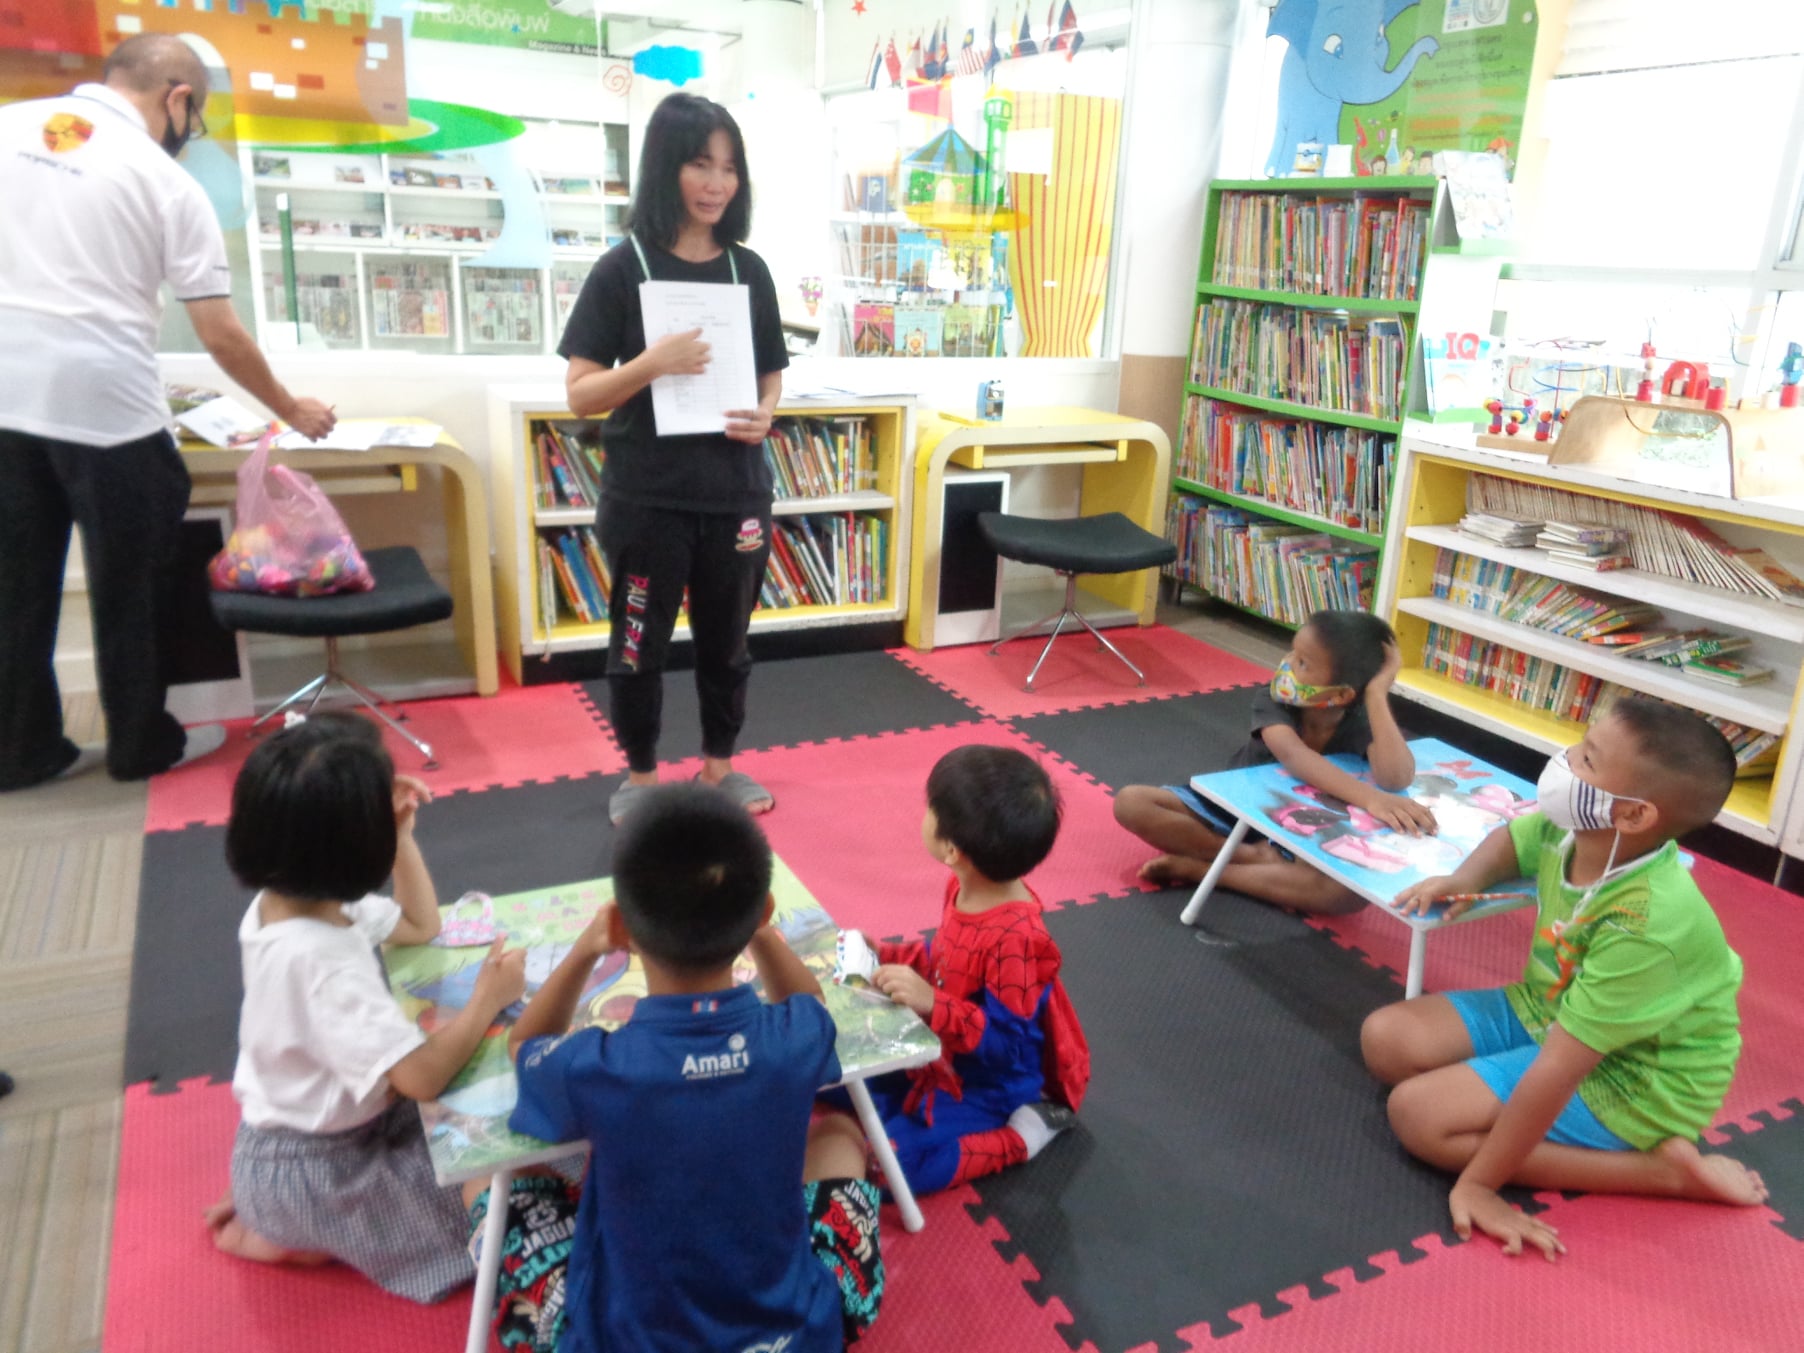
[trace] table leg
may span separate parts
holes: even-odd
[[[1425,953],[1426,931],[1412,928],[1412,932],[1408,957],[1405,995],[1407,999],[1413,999],[1421,994],[1425,965]]]
[[[1180,915],[1181,923],[1188,925],[1195,925],[1203,907],[1212,893],[1220,876],[1249,831],[1250,819],[1240,818],[1236,822],[1228,837],[1212,862],[1207,872]]]
[[[505,1240],[513,1171],[501,1168],[491,1178],[488,1211],[485,1218],[481,1256],[472,1299],[472,1310],[464,1353],[487,1353],[490,1343],[490,1331],[499,1269]]]
[[[845,1087],[869,1142],[872,1151],[882,1169],[891,1194],[896,1204],[906,1230],[912,1233],[923,1229],[924,1219],[896,1157],[876,1108],[863,1081],[857,1080],[848,1083]]]

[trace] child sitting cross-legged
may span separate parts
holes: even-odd
[[[396,774],[373,723],[350,715],[322,714],[277,733],[250,754],[235,783],[226,841],[227,862],[244,886],[259,888],[238,929],[245,991],[233,1088],[243,1115],[231,1157],[231,1189],[206,1215],[221,1251],[270,1263],[318,1264],[336,1259],[357,1268],[390,1292],[422,1302],[435,1301],[472,1278],[466,1213],[456,1189],[437,1186],[417,1108],[409,1101],[435,1098],[472,1055],[497,1014],[525,991],[524,949],[505,953],[498,938],[482,964],[467,1006],[428,1038],[401,1010],[384,980],[376,945],[427,943],[441,928],[436,893],[412,831],[417,809],[432,797],[422,782]],[[373,895],[392,870],[394,898]]]
[[[1493,831],[1451,875],[1425,880],[1398,895],[1404,911],[1424,910],[1445,896],[1472,894],[1522,874],[1536,879],[1539,910],[1523,980],[1504,988],[1429,995],[1382,1007],[1367,1017],[1360,1036],[1367,1066],[1391,1089],[1388,1116],[1409,1152],[1458,1176],[1449,1198],[1453,1225],[1463,1238],[1476,1226],[1518,1254],[1526,1242],[1551,1259],[1566,1249],[1553,1228],[1512,1208],[1497,1192],[1505,1183],[1545,1189],[1645,1194],[1755,1206],[1768,1196],[1760,1177],[1723,1154],[1702,1155],[1695,1143],[1723,1103],[1741,1047],[1736,999],[1743,967],[1681,858],[1675,838],[1714,819],[1735,776],[1735,758],[1723,735],[1695,713],[1643,697],[1622,697],[1594,720],[1579,744],[1551,758],[1538,783],[1539,809]]]
[[[1402,664],[1394,633],[1383,620],[1362,611],[1326,610],[1315,612],[1299,630],[1268,686],[1252,696],[1250,738],[1233,754],[1229,769],[1278,762],[1293,776],[1320,793],[1329,807],[1368,817],[1370,826],[1416,835],[1437,829],[1431,809],[1403,795],[1415,776],[1414,758],[1392,713],[1388,697]],[[1156,885],[1195,884],[1204,877],[1235,824],[1188,786],[1129,785],[1116,794],[1113,813],[1122,826],[1163,853],[1141,866],[1140,877]],[[1359,910],[1363,900],[1335,880],[1254,834],[1242,842],[1218,879],[1221,885],[1248,896],[1309,912],[1334,913]],[[1375,784],[1366,782],[1325,759],[1344,752],[1367,759]]]
[[[530,1002],[509,1036],[520,1088],[512,1128],[550,1142],[588,1141],[593,1151],[575,1220],[561,1310],[525,1310],[535,1348],[581,1353],[603,1350],[840,1350],[875,1319],[883,1290],[876,1189],[864,1179],[866,1146],[855,1120],[833,1111],[814,1118],[818,1089],[839,1079],[835,1030],[815,979],[772,924],[772,852],[752,818],[719,788],[684,783],[648,789],[618,830],[614,856],[615,902],[601,910]],[[619,1029],[567,1031],[596,961],[624,947],[640,956],[648,991]],[[510,1255],[527,1229],[556,1237],[561,1227],[527,1215],[517,1188],[510,1203]],[[733,979],[734,959],[749,948],[769,1002]],[[501,1334],[509,1348],[521,1341],[502,1292]]]
[[[1041,904],[1024,877],[1049,855],[1060,824],[1061,805],[1044,768],[1017,749],[972,744],[945,754],[929,773],[922,837],[928,851],[949,868],[939,929],[930,940],[878,944],[873,986],[921,1016],[942,1041],[942,1057],[926,1067],[868,1083],[906,1179],[917,1194],[939,1190],[1030,1159],[1073,1121],[1090,1079],[1088,1045],[1060,977],[1061,953],[1042,922]]]

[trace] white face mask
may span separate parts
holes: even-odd
[[[1612,810],[1616,802],[1646,802],[1638,797],[1615,795],[1578,779],[1568,763],[1566,752],[1562,749],[1549,759],[1537,782],[1538,807],[1554,825],[1566,831],[1613,829]]]

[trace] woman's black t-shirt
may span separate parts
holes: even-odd
[[[767,511],[773,490],[762,447],[734,441],[718,433],[657,437],[650,389],[647,385],[610,413],[602,427],[606,456],[602,485],[604,496],[639,505],[695,511],[752,514]],[[565,358],[579,357],[609,368],[637,357],[647,348],[638,289],[645,277],[630,239],[609,250],[595,263],[574,306],[557,350]],[[749,288],[755,368],[760,376],[788,367],[774,283],[762,258],[740,245],[704,263],[689,262],[641,240],[653,281],[732,283],[735,261],[740,282]]]

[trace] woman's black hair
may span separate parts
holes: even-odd
[[[749,234],[751,214],[751,184],[743,137],[735,120],[722,105],[695,95],[673,92],[656,107],[646,127],[632,205],[626,219],[627,227],[642,239],[667,250],[674,242],[687,218],[679,181],[682,166],[704,153],[714,131],[724,131],[729,139],[739,180],[738,189],[711,232],[721,247],[743,242]]]
[[[1382,669],[1385,659],[1384,646],[1397,640],[1391,625],[1369,612],[1347,610],[1321,610],[1312,614],[1305,625],[1318,639],[1328,654],[1333,668],[1332,684],[1349,686],[1358,695],[1363,695],[1365,687]]]
[[[373,723],[349,714],[325,713],[277,733],[253,751],[235,781],[225,846],[228,865],[245,887],[270,889],[292,898],[308,902],[356,901],[379,887],[392,871],[397,851],[393,764]]]

